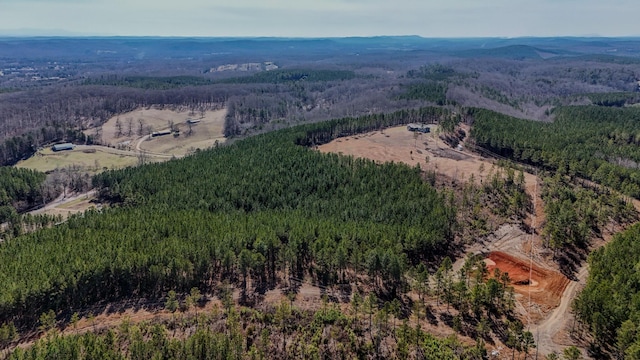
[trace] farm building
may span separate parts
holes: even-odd
[[[74,144],[70,143],[65,143],[61,144],[57,144],[52,146],[52,150],[57,152],[58,151],[73,150],[75,146]]]
[[[188,119],[187,122],[189,124],[196,124],[201,122],[201,120],[199,119]]]
[[[162,131],[154,132],[151,134],[151,137],[155,137],[167,135],[171,134],[171,130],[166,130]]]
[[[429,133],[430,132],[430,128],[425,124],[419,124],[411,123],[413,124],[408,124],[407,129],[408,131],[415,132]]]

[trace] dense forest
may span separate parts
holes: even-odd
[[[0,312],[4,319],[28,318],[52,308],[58,311],[125,296],[161,296],[170,289],[183,290],[196,286],[207,289],[223,279],[252,279],[253,286],[274,286],[281,271],[301,276],[308,273],[325,285],[343,278],[346,267],[366,272],[377,286],[379,292],[393,295],[402,289],[404,270],[427,259],[434,259],[446,253],[451,243],[455,212],[438,193],[421,179],[419,170],[396,164],[377,165],[373,162],[334,155],[324,155],[295,143],[309,143],[310,133],[318,143],[349,131],[353,133],[407,120],[398,114],[340,121],[260,135],[229,146],[202,152],[183,160],[102,173],[95,180],[102,197],[123,205],[100,213],[95,212],[72,218],[66,223],[12,240],[0,249],[0,256],[13,261],[1,261],[0,281],[5,289],[0,300]],[[356,256],[334,257],[335,252]]]
[[[4,167],[0,167],[0,223],[17,219],[18,213],[34,206],[48,200],[43,193],[43,191],[46,175],[33,170]]]
[[[589,259],[590,270],[589,279],[584,290],[576,300],[574,308],[580,319],[584,322],[591,332],[595,340],[595,345],[603,350],[613,353],[617,358],[634,359],[640,358],[640,331],[638,327],[640,314],[640,281],[638,270],[640,262],[640,226],[637,225],[615,236],[613,241],[606,246],[592,253]]]
[[[556,120],[551,123],[538,122],[523,120],[484,110],[473,111],[475,119],[472,134],[476,144],[503,156],[544,168],[556,170],[562,174],[576,175],[597,182],[634,197],[640,197],[640,171],[638,167],[640,156],[637,145],[640,138],[640,126],[635,120],[640,114],[640,108],[615,108],[591,106],[558,107],[554,112]]]

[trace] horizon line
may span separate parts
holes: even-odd
[[[260,35],[174,35],[103,35],[59,34],[50,35],[38,34],[18,34],[4,33],[0,29],[0,38],[102,38],[145,38],[168,39],[291,39],[302,40],[325,39],[360,39],[383,38],[414,38],[427,40],[434,39],[472,39],[499,39],[503,40],[522,39],[554,39],[561,38],[584,39],[588,38],[611,39],[640,39],[640,35],[565,35],[541,36],[537,35],[505,36],[500,35],[490,36],[436,36],[430,37],[412,34],[398,35],[356,35],[334,36],[282,36]]]

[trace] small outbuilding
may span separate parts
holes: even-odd
[[[155,137],[168,135],[171,134],[171,130],[166,130],[162,131],[154,132],[151,134],[151,137]]]
[[[74,144],[70,143],[65,143],[61,144],[57,144],[52,146],[52,150],[56,152],[59,151],[73,150],[75,146]]]
[[[430,129],[428,125],[424,124],[420,124],[410,123],[412,124],[408,124],[407,129],[408,131],[415,132],[430,133]]]

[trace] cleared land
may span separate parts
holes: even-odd
[[[422,169],[432,169],[455,180],[463,181],[467,179],[473,174],[476,180],[485,180],[489,175],[493,163],[477,155],[468,152],[451,149],[435,136],[435,131],[426,134],[418,133],[413,133],[407,130],[406,126],[400,126],[379,131],[337,139],[331,142],[317,147],[321,152],[332,153],[337,153],[370,159],[381,162],[402,162],[412,166],[419,164]],[[525,173],[525,180],[527,188],[533,190],[535,183],[535,176]]]
[[[30,212],[30,214],[44,214],[56,216],[56,215],[60,215],[64,218],[77,213],[81,213],[91,208],[99,208],[101,205],[94,204],[95,196],[95,191],[88,191],[90,192],[79,194],[73,194],[65,198],[62,195],[57,199],[48,204],[44,207]]]
[[[559,305],[563,293],[570,281],[565,276],[556,271],[546,269],[527,259],[523,259],[500,251],[489,253],[485,261],[490,272],[497,268],[504,273],[508,273],[515,291],[515,292],[524,297],[520,300],[526,308],[530,295],[531,301],[541,307],[546,307],[546,310],[554,308]]]
[[[114,169],[137,165],[141,161],[140,152],[144,151],[144,162],[157,162],[169,160],[172,156],[181,157],[197,149],[205,149],[225,141],[223,134],[224,119],[227,113],[226,109],[194,114],[169,110],[147,109],[141,109],[112,118],[99,128],[87,129],[85,134],[95,136],[100,133],[100,140],[105,146],[76,146],[74,150],[55,152],[48,148],[40,150],[31,158],[19,162],[16,166],[47,172],[62,168],[73,167],[78,170],[94,174],[107,169]],[[173,134],[151,138],[148,133],[168,129],[171,124],[179,131],[179,136]],[[190,130],[187,119],[195,120]],[[119,125],[121,134],[117,137]],[[132,128],[129,133],[129,122]]]
[[[101,146],[78,146],[73,150],[55,152],[48,148],[38,151],[35,155],[28,159],[19,162],[15,167],[27,168],[45,172],[49,172],[58,169],[70,167],[74,167],[86,172],[95,173],[108,169],[120,168],[137,165],[138,159],[135,153],[129,153]]]
[[[103,144],[129,150],[136,150],[136,143],[140,143],[139,148],[148,152],[168,155],[183,156],[196,149],[204,149],[214,146],[216,142],[221,143],[225,141],[223,133],[224,120],[227,113],[226,109],[210,111],[194,114],[187,111],[159,110],[161,109],[140,109],[114,117],[108,120],[102,127],[85,131],[89,135],[96,135],[96,132],[101,133],[100,140]],[[172,134],[156,137],[148,137],[153,132],[169,130],[171,126],[179,131],[179,135]],[[195,121],[190,127],[187,121],[190,119]],[[140,142],[144,137],[145,141]]]

